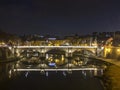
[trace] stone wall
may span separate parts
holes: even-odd
[[[110,59],[115,59],[120,60],[120,47],[105,47],[104,50],[104,57]]]
[[[0,47],[0,60],[4,60],[13,56],[12,52],[7,48],[5,47]]]

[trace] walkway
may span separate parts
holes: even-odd
[[[97,48],[97,46],[14,46],[14,48]]]
[[[120,67],[120,61],[119,61],[116,59],[109,59],[98,57],[91,57],[99,60],[105,61],[118,66]]]

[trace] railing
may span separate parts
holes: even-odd
[[[97,46],[14,46],[14,48],[97,48]]]

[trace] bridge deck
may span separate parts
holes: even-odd
[[[97,48],[97,46],[14,46],[14,48]]]

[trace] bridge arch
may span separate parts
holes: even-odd
[[[77,54],[81,54],[92,55],[96,55],[96,49],[74,49],[72,53],[74,54],[72,55]]]
[[[66,49],[60,48],[48,48],[50,49],[45,49],[45,53],[55,53],[53,54],[57,53],[58,54],[67,52],[66,51]]]
[[[63,49],[57,48],[53,49],[52,49],[46,52],[45,54],[46,56],[45,55],[46,59],[45,58],[46,61],[48,66],[54,65],[58,67],[67,63],[65,56],[66,53]]]
[[[69,56],[71,53],[71,56],[74,52],[74,51],[78,50],[82,50],[86,52],[84,53],[89,53],[87,52],[91,53],[93,52],[95,55],[97,47],[87,46],[17,46],[19,47],[14,47],[16,52],[18,52],[18,54],[22,52],[22,50],[29,49],[35,50],[40,52],[38,53],[44,54],[53,49],[58,49],[62,50],[66,52],[66,56]],[[91,51],[92,52],[90,52],[90,51]]]
[[[46,53],[51,54],[65,54],[65,50],[64,49],[60,49],[56,48],[55,49],[51,49],[46,52]]]
[[[82,50],[83,54],[95,56],[93,55],[96,55],[96,51],[97,53],[96,49],[92,50],[94,49],[90,50],[92,49],[84,49]]]

